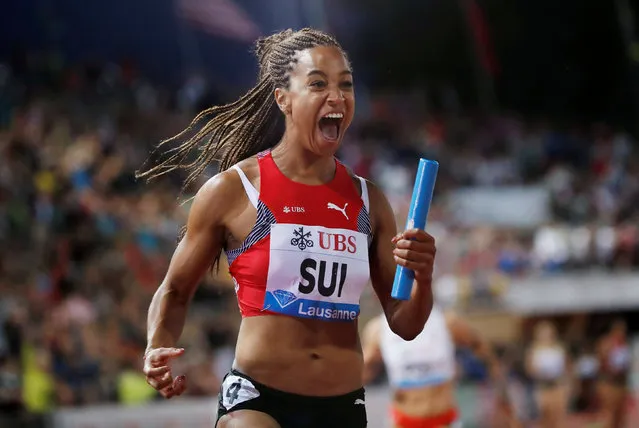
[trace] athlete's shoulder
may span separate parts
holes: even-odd
[[[387,197],[378,185],[367,179],[364,180],[367,187],[369,200],[369,209],[371,220],[371,224],[375,233],[373,234],[379,234],[378,232],[383,229],[393,235],[396,233],[396,223],[394,211]]]
[[[454,322],[460,319],[461,317],[454,309],[450,308],[439,308],[437,304],[434,304],[431,312],[437,312],[443,315],[447,322]]]
[[[473,328],[468,320],[460,314],[454,310],[449,308],[444,310],[434,305],[431,315],[433,317],[437,317],[445,322],[446,326],[450,329],[458,328],[459,329],[466,329]]]
[[[339,159],[335,158],[338,164],[345,169],[345,170],[361,196],[362,192],[362,187],[361,189],[362,182],[360,176],[356,175],[352,168],[345,164]]]
[[[195,202],[199,201],[206,202],[215,202],[220,199],[234,195],[242,186],[241,180],[237,172],[230,169],[221,172],[208,179],[199,189],[195,197]]]
[[[338,160],[343,167],[345,168],[351,179],[361,195],[363,190],[362,188],[362,184],[366,185],[370,200],[372,205],[374,197],[376,201],[381,197],[383,202],[387,199],[379,187],[372,181],[364,177],[358,175],[348,166],[342,163]]]
[[[253,184],[257,181],[259,181],[259,177],[260,173],[258,159],[257,155],[250,157],[239,162],[234,166],[239,168]],[[237,175],[237,173],[234,174]]]
[[[371,204],[378,203],[389,203],[384,193],[380,187],[375,183],[371,180],[365,179],[368,189],[369,194],[371,199]]]
[[[246,199],[241,178],[237,172],[232,167],[230,169],[220,172],[206,181],[199,189],[194,198],[191,210],[191,214],[205,213],[211,220],[224,218],[233,213]],[[248,159],[237,164],[249,178],[255,173]]]

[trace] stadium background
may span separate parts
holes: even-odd
[[[201,107],[231,100],[252,85],[257,68],[249,47],[255,36],[290,27],[314,26],[334,32],[348,50],[356,72],[357,118],[339,156],[359,174],[372,179],[387,191],[402,227],[418,156],[438,159],[441,166],[428,228],[438,239],[437,293],[442,302],[456,307],[496,344],[511,374],[513,395],[523,419],[532,420],[535,414],[521,360],[535,320],[552,319],[577,361],[588,354],[613,317],[625,317],[633,337],[639,325],[632,317],[639,301],[639,155],[637,151],[639,86],[635,1],[465,0],[452,1],[310,0],[119,0],[80,3],[69,0],[0,1],[0,386],[0,426],[103,427],[210,426],[212,396],[229,365],[239,320],[231,286],[225,274],[206,279],[197,293],[181,344],[189,351],[174,369],[190,377],[188,396],[165,403],[143,382],[140,357],[145,345],[145,314],[151,295],[163,275],[194,188],[181,192],[179,175],[148,186],[131,177],[156,142],[182,128]],[[481,365],[463,350],[459,351],[460,402],[466,426],[490,427],[491,392]],[[382,377],[368,392],[371,428],[383,427],[388,390]],[[373,295],[362,299],[362,322],[378,312]],[[587,426],[588,416],[575,396],[575,426]],[[576,372],[576,380],[589,374]]]

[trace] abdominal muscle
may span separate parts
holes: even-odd
[[[357,322],[331,322],[273,315],[244,318],[239,331],[234,368],[256,381],[274,389],[299,395],[316,396],[332,396],[346,394],[362,387],[363,357],[357,329]]]
[[[456,403],[454,391],[454,384],[451,380],[442,384],[432,386],[432,385],[419,388],[403,389],[394,390],[392,398],[392,406],[399,412],[408,416],[417,417],[434,417],[456,408]]]

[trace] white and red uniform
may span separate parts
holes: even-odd
[[[354,321],[358,318],[360,296],[370,279],[368,251],[372,237],[366,181],[360,178],[363,192],[360,196],[345,166],[337,161],[334,179],[325,185],[306,185],[289,180],[278,168],[269,151],[258,154],[260,177],[260,193],[255,189],[240,168],[235,166],[250,201],[257,210],[256,223],[240,248],[226,251],[230,273],[235,283],[239,308],[243,317],[263,315],[284,315],[330,321]]]
[[[380,347],[387,370],[390,384],[396,390],[434,386],[451,381],[455,375],[455,347],[448,329],[443,311],[435,304],[432,309],[431,314],[422,332],[413,341],[406,341],[392,332],[384,316],[382,322],[383,326]]]
[[[380,341],[380,348],[392,389],[396,391],[436,386],[452,381],[455,375],[455,347],[447,325],[445,316],[441,308],[435,303],[423,331],[412,341],[406,341],[392,332],[384,315],[381,315],[382,321],[382,329]],[[458,419],[458,412],[456,408],[452,408],[440,414],[420,417],[405,414],[392,405],[391,410],[391,418],[395,426],[411,428],[460,427],[461,423]]]

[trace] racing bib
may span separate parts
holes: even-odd
[[[368,253],[368,238],[364,233],[346,229],[333,229],[322,227],[291,224],[272,224],[270,236],[270,257],[265,299],[263,309],[292,316],[333,321],[352,321],[358,318],[360,296],[370,277]]]

